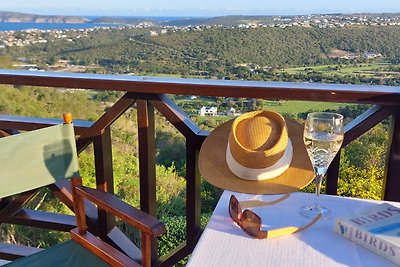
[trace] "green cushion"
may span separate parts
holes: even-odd
[[[59,180],[68,179],[79,176],[78,162],[73,124],[63,124],[2,138],[0,138],[0,160],[1,164],[0,173],[0,198],[9,196],[51,184]]]
[[[2,266],[19,267],[65,267],[90,267],[94,266],[99,267],[106,266],[110,266],[99,258],[84,248],[79,244],[71,240],[62,243],[54,246],[34,254],[30,256],[24,257]]]

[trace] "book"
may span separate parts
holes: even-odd
[[[344,218],[336,218],[334,224],[334,231],[340,235],[389,260],[398,265],[400,265],[400,208],[394,206],[386,203],[384,203]]]

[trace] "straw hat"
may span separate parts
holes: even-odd
[[[237,192],[257,194],[275,194],[296,191],[308,185],[314,179],[314,172],[303,142],[303,126],[292,120],[283,118],[280,114],[272,111],[254,111],[242,115],[217,127],[205,140],[200,151],[199,160],[199,168],[204,179],[215,186]]]

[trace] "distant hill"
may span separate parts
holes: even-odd
[[[117,17],[99,17],[101,18],[97,18],[90,21],[91,23],[104,24],[132,24],[147,23],[155,25],[159,25],[159,22],[153,19],[145,18],[141,18],[131,17],[133,18],[125,17],[121,17],[123,18]]]
[[[75,16],[55,16],[39,15],[27,14],[23,13],[11,12],[0,11],[0,22],[18,22],[41,23],[85,23],[91,21],[88,19],[83,17]]]
[[[15,22],[38,23],[85,23],[108,24],[129,24],[136,25],[142,23],[144,23],[156,26],[177,26],[200,25],[212,25],[221,24],[226,25],[235,24],[236,17],[241,17],[239,16],[233,16],[209,18],[185,18],[173,20],[166,20],[161,18],[131,17],[101,17],[93,19],[77,16],[66,16],[44,15],[39,15],[22,13],[16,12],[0,11],[0,22]]]
[[[209,18],[187,18],[168,20],[164,20],[161,18],[117,17],[101,17],[94,19],[90,19],[78,16],[56,16],[38,15],[14,12],[0,11],[0,22],[16,22],[39,23],[85,23],[108,24],[127,24],[136,25],[142,23],[144,23],[156,26],[181,26],[212,25],[235,26],[242,24],[255,23],[267,23],[272,21],[274,17],[268,16],[237,16],[239,15],[213,17]]]

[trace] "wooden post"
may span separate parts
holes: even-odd
[[[327,172],[326,189],[326,194],[333,195],[337,195],[338,180],[340,164],[340,156],[341,150],[339,150],[337,154],[331,163]]]
[[[113,194],[114,192],[113,174],[112,157],[111,132],[110,127],[108,126],[101,135],[96,136],[94,139],[94,152],[95,158],[96,180],[96,188],[103,191]],[[99,209],[98,212],[99,229],[100,231],[99,235],[106,237],[108,232],[115,226],[115,217],[110,214],[109,215],[103,210]]]
[[[385,166],[385,176],[383,192],[383,196],[385,200],[396,201],[400,201],[400,147],[400,116],[397,114],[391,116],[391,130],[389,133],[389,140],[387,158]]]
[[[201,184],[200,173],[198,167],[198,159],[199,149],[200,145],[197,144],[197,140],[193,140],[187,139],[186,142],[186,188],[187,192],[186,201],[186,212],[187,234],[187,242],[188,246],[195,246],[200,230],[201,208]]]
[[[138,100],[137,103],[138,128],[139,144],[139,157],[140,179],[140,204],[141,210],[155,217],[157,216],[156,211],[156,183],[155,140],[154,106],[145,100]],[[155,237],[151,243],[151,249],[152,261],[157,260],[157,243]]]

